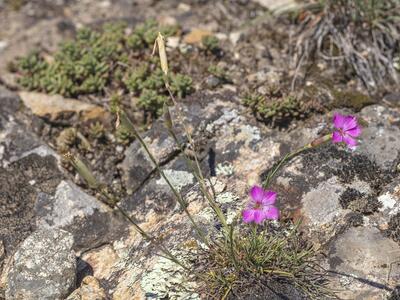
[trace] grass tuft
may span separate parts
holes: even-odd
[[[295,25],[297,29],[296,56],[296,63],[297,69],[294,83],[297,76],[297,72],[301,66],[307,66],[319,59],[329,62],[336,68],[344,67],[357,75],[363,85],[371,92],[377,92],[385,87],[389,88],[391,84],[399,82],[395,61],[399,55],[400,45],[399,39],[400,29],[398,25],[400,18],[400,0],[394,0],[381,1],[375,0],[323,0],[300,14],[299,23]]]
[[[200,275],[200,280],[204,280],[202,293],[213,299],[227,299],[228,295],[234,299],[242,297],[257,286],[262,286],[265,291],[257,295],[256,299],[263,299],[268,296],[268,288],[278,293],[277,286],[290,286],[295,289],[296,294],[313,299],[321,299],[321,297],[333,297],[332,293],[327,287],[326,273],[316,262],[317,251],[302,238],[297,224],[278,229],[267,225],[263,227],[257,226],[242,228],[240,232],[236,234],[233,243],[226,242],[225,247],[215,247],[203,252],[195,269]]]

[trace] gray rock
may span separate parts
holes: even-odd
[[[221,84],[221,80],[217,77],[213,75],[211,75],[207,77],[205,82],[208,88],[213,89],[217,87]]]
[[[130,191],[135,191],[151,174],[156,168],[145,152],[138,141],[134,141],[125,151],[125,158],[121,166],[121,167],[124,172],[124,178]],[[149,133],[146,134],[145,141],[149,144],[149,148],[159,163],[162,164],[169,160],[177,152],[177,147],[165,128],[160,124],[156,124]]]
[[[36,219],[36,225],[40,228],[61,228],[73,234],[74,238],[74,250],[81,251],[96,247],[104,243],[119,237],[125,233],[126,229],[126,221],[121,218],[121,216],[115,215],[113,211],[94,197],[87,194],[72,182],[68,181],[61,181],[56,188],[53,195],[42,192],[38,194],[37,201],[34,208]]]
[[[21,113],[23,106],[22,102],[18,95],[0,86],[0,165],[6,166],[15,161],[34,153],[38,154],[43,157],[49,155],[54,156],[58,161],[60,157],[47,145],[42,142],[35,134],[30,131],[31,123],[36,117],[32,116],[28,110],[25,115]]]
[[[157,174],[140,187],[133,195],[129,196],[121,201],[120,204],[123,208],[130,212],[137,219],[141,221],[145,219],[147,213],[153,211],[164,214],[173,211],[179,206],[176,201],[176,198],[163,178]],[[176,190],[183,193],[187,191],[195,182],[195,178],[188,168],[185,159],[179,156],[164,166],[163,167],[164,172],[167,177]]]
[[[56,190],[53,199],[51,202],[52,207],[45,207],[44,198],[44,194],[38,196],[39,200],[36,204],[37,214],[40,220],[38,225],[45,227],[61,227],[69,225],[73,222],[75,217],[86,215],[93,215],[96,211],[103,212],[107,211],[105,205],[103,205],[96,199],[80,190],[78,186],[68,181],[61,181]]]
[[[57,229],[51,230],[41,230],[34,233],[25,240],[15,254],[13,264],[8,275],[8,283],[6,291],[6,299],[37,300],[50,300],[65,299],[75,286],[76,276],[76,259],[72,250],[73,240],[73,236],[69,233],[65,231]]]
[[[354,227],[350,228],[343,234],[338,236],[332,244],[330,251],[329,259],[330,267],[338,276],[339,284],[345,288],[340,293],[341,298],[348,299],[381,299],[383,292],[387,289],[386,285],[400,281],[400,268],[391,268],[392,264],[400,261],[400,247],[393,241],[383,236],[381,232],[376,228],[369,226],[366,227]]]
[[[203,93],[197,93],[186,98],[188,105],[180,107],[185,116],[185,121],[191,133],[194,140],[198,143],[209,143],[206,139],[210,139],[211,135],[205,136],[208,133],[215,134],[208,131],[208,127],[221,117],[222,113],[221,109],[226,103],[220,101],[231,96],[229,92],[224,96],[217,94],[210,95]],[[127,149],[125,153],[125,158],[121,165],[125,185],[130,192],[134,192],[150,177],[155,170],[155,167],[141,147],[138,141],[134,141]],[[162,120],[158,120],[153,125],[151,129],[143,136],[148,145],[150,150],[158,161],[160,165],[164,165],[178,155],[179,149],[175,142],[164,125]],[[177,115],[176,108],[171,108],[171,113],[174,124],[174,130],[180,142],[185,145],[188,140],[183,132],[182,123]]]
[[[359,115],[369,123],[368,127],[365,127],[361,136],[361,141],[360,146],[357,148],[357,152],[364,154],[371,160],[376,162],[381,167],[387,169],[394,169],[394,165],[398,160],[400,153],[400,128],[397,126],[393,126],[393,124],[396,120],[400,120],[400,114],[395,110],[391,110],[379,105],[375,105],[364,108]]]
[[[229,39],[231,43],[235,46],[237,45],[237,44],[244,35],[244,32],[242,31],[234,31],[236,32],[231,32],[229,35]]]
[[[3,242],[7,253],[13,253],[15,247],[31,233],[36,228],[35,213],[34,209],[37,198],[39,192],[44,193],[52,194],[61,180],[62,175],[57,167],[57,163],[54,157],[50,156],[42,157],[36,154],[31,154],[12,163],[6,168],[0,168],[0,238]]]
[[[282,13],[286,11],[296,10],[301,8],[301,5],[296,2],[297,1],[291,0],[283,0],[279,1],[269,0],[253,0],[253,2],[256,2],[263,6],[272,12],[276,14],[278,14]]]

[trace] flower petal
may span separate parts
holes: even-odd
[[[253,209],[246,209],[248,210],[243,210],[242,213],[242,217],[244,222],[246,223],[250,223],[254,221],[254,214],[255,210]]]
[[[334,133],[333,131],[332,138],[333,143],[338,143],[343,141],[343,137],[342,134],[337,131],[335,131]]]
[[[335,113],[333,117],[333,123],[335,127],[339,129],[343,128],[344,124],[346,120],[346,117],[345,116],[338,113]]]
[[[350,116],[345,116],[345,118],[343,126],[343,130],[346,131],[353,128],[357,126],[357,118],[354,116],[348,115]]]
[[[250,195],[253,200],[261,203],[264,197],[264,190],[261,188],[263,187],[257,186],[256,185],[252,187],[250,191]]]
[[[254,210],[254,222],[257,224],[259,224],[263,222],[265,218],[265,214],[264,211],[260,210]]]
[[[344,135],[343,140],[347,145],[351,148],[355,147],[357,145],[357,141],[348,135]]]
[[[263,205],[269,205],[274,204],[276,199],[277,193],[272,191],[265,191],[264,194],[262,202]]]
[[[346,133],[353,137],[358,137],[361,133],[361,127],[357,125],[357,126],[351,129],[346,130]]]
[[[267,210],[266,209],[265,214],[264,212],[265,218],[270,219],[277,220],[279,217],[279,209],[277,207],[273,206],[269,206]]]

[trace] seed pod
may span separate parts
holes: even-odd
[[[164,124],[165,126],[168,130],[172,130],[173,124],[171,115],[169,109],[168,105],[165,102],[163,106]]]
[[[165,40],[162,34],[159,32],[157,37],[155,43],[153,50],[153,55],[155,52],[156,45],[158,46],[158,50],[161,64],[161,68],[165,75],[168,76],[168,63],[165,45]]]
[[[90,170],[80,159],[69,152],[65,154],[64,153],[64,158],[70,162],[79,174],[87,183],[91,188],[96,188],[100,185],[96,179],[93,174]]]

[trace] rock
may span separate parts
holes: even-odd
[[[36,227],[34,206],[39,192],[52,194],[61,180],[62,175],[58,168],[55,158],[50,156],[42,157],[36,154],[32,154],[12,163],[6,168],[0,168],[0,233],[0,239],[3,241],[6,252],[12,254],[19,243],[27,237]]]
[[[400,93],[398,92],[391,92],[384,96],[383,101],[387,104],[393,107],[400,107]]]
[[[1,270],[0,275],[0,297],[3,299],[5,299],[5,292],[7,285],[7,277],[12,265],[12,256],[10,256],[5,259],[1,268],[0,269]]]
[[[278,14],[286,12],[284,11],[299,10],[301,7],[300,3],[299,5],[295,0],[283,0],[279,1],[269,0],[253,0],[253,1],[258,3],[269,10],[275,14]]]
[[[121,201],[121,206],[131,213],[138,220],[145,221],[154,212],[165,215],[179,207],[174,196],[166,182],[162,177],[157,174],[138,189],[133,195],[126,198]],[[163,167],[165,174],[173,186],[180,192],[185,192],[194,184],[195,180],[194,176],[186,166],[186,162],[182,157],[178,157]]]
[[[199,29],[196,28],[194,29],[184,37],[183,41],[188,44],[200,44],[203,38],[203,37],[212,35],[212,32],[207,30]]]
[[[273,70],[268,71],[264,70],[261,70],[257,72],[247,76],[247,80],[251,82],[257,82],[258,84],[262,84],[275,85],[280,83],[281,79],[281,77],[279,73]]]
[[[398,128],[390,124],[397,121],[399,116],[397,111],[374,105],[363,109],[359,115],[369,123],[360,137],[360,144],[354,152],[338,145],[329,144],[304,153],[293,159],[283,168],[271,186],[279,195],[278,204],[283,212],[294,219],[301,218],[303,229],[315,244],[324,245],[329,253],[327,257],[328,269],[333,269],[335,273],[332,288],[347,291],[340,294],[341,298],[356,299],[383,299],[386,294],[385,289],[394,287],[400,276],[400,269],[393,264],[390,282],[386,280],[389,273],[389,266],[395,261],[399,261],[400,249],[397,238],[399,199],[398,194],[399,188],[398,173],[393,169],[399,152],[395,149],[399,139]],[[285,149],[284,154],[289,151],[287,147],[294,149],[318,136],[318,127],[323,128],[327,125],[314,119],[312,128],[300,128],[283,137],[281,148]],[[286,138],[288,147],[284,146]]]
[[[176,8],[181,12],[186,13],[190,11],[191,10],[191,6],[189,4],[183,3],[179,3],[178,7]]]
[[[107,211],[107,207],[103,204],[93,197],[88,195],[71,182],[67,181],[61,181],[57,187],[53,199],[50,203],[46,203],[45,196],[40,194],[36,207],[37,215],[39,219],[38,225],[42,227],[61,227],[69,225],[77,221],[78,216],[88,216],[92,215],[96,212],[102,213]],[[46,205],[50,204],[50,207]]]
[[[53,194],[48,194],[43,192],[39,193],[34,209],[36,218],[36,223],[39,228],[60,228],[68,231],[72,233],[74,237],[74,250],[81,251],[96,247],[115,238],[119,237],[125,233],[126,221],[119,216],[114,214],[112,210],[95,198],[87,194],[72,182],[68,181],[61,181],[56,188]]]
[[[42,142],[34,133],[27,129],[35,118],[29,112],[21,113],[23,105],[21,100],[16,93],[14,93],[0,86],[0,166],[6,166],[13,162],[29,155],[35,153],[43,157],[50,155],[54,157],[58,160],[59,158],[57,154],[47,145]]]
[[[73,240],[73,236],[69,233],[62,230],[55,229],[51,230],[40,230],[35,232],[24,241],[14,255],[13,261],[13,265],[8,275],[8,283],[6,291],[6,299],[34,300],[39,299],[47,300],[65,299],[74,288],[75,284],[76,259],[72,250]]]
[[[231,43],[232,43],[235,47],[237,44],[243,36],[245,34],[241,31],[234,31],[236,32],[231,32],[229,35],[229,39]]]
[[[7,45],[8,47],[8,42],[4,40],[0,40],[0,54],[5,48],[6,50]]]
[[[167,40],[167,47],[174,49],[178,48],[180,43],[180,37],[176,37],[172,36],[173,37],[168,37]]]
[[[400,128],[397,126],[393,126],[394,123],[400,120],[400,113],[393,109],[388,109],[379,105],[374,105],[363,108],[359,115],[368,122],[368,127],[364,127],[362,132],[360,145],[357,149],[357,152],[363,153],[371,160],[376,162],[381,167],[387,170],[391,170],[395,169],[400,147]]]
[[[184,106],[185,114],[187,119],[186,121],[194,137],[206,128],[207,124],[212,123],[221,113],[218,109],[222,104],[220,95],[207,96],[201,93],[197,93],[187,98],[190,106]],[[123,172],[123,177],[128,191],[132,192],[138,189],[142,184],[155,171],[155,167],[146,154],[138,141],[134,141],[125,151],[125,158],[120,167]],[[161,165],[165,164],[179,153],[179,149],[174,140],[170,135],[162,120],[158,120],[143,137],[148,144],[150,150]],[[187,139],[183,131],[182,125],[174,109],[171,109],[171,113],[175,126],[174,130],[178,137],[180,143],[186,144]],[[205,105],[201,104],[197,101],[191,101],[191,99],[203,100],[211,105]],[[199,119],[199,115],[205,116]]]
[[[80,101],[78,100],[65,98],[59,95],[50,95],[42,93],[21,91],[19,95],[26,106],[32,110],[32,113],[40,117],[46,117],[53,121],[61,117],[61,115],[70,113],[81,114],[82,121],[95,120],[107,120],[109,114],[102,108],[98,106]]]
[[[125,151],[125,158],[121,166],[121,167],[124,172],[124,178],[127,184],[128,191],[134,191],[154,172],[155,168],[154,164],[150,160],[138,141],[134,141]],[[174,156],[178,150],[178,148],[173,139],[169,134],[167,129],[163,125],[162,123],[156,123],[152,128],[145,136],[145,141],[148,143],[150,151],[155,155],[155,157],[160,164],[163,164]]]
[[[84,253],[82,257],[83,261],[90,265],[94,276],[99,279],[108,279],[109,274],[111,274],[114,266],[118,263],[119,257],[117,253],[114,249],[112,245],[105,245],[105,246],[98,248],[88,252]]]
[[[215,33],[214,35],[218,40],[223,41],[228,39],[228,35],[227,34],[218,32],[219,33]]]
[[[338,273],[340,284],[345,289],[337,295],[341,298],[350,299],[382,299],[382,291],[387,283],[395,285],[400,281],[400,268],[391,268],[391,264],[400,261],[400,247],[393,241],[383,236],[381,232],[376,228],[369,226],[365,227],[354,227],[350,228],[343,234],[338,236],[332,244],[329,256],[330,269]],[[338,288],[337,284],[334,288]]]
[[[221,80],[218,77],[211,75],[207,77],[205,82],[208,88],[213,89],[217,87],[221,84]]]
[[[83,279],[80,287],[71,294],[66,300],[106,300],[107,298],[104,290],[101,286],[99,282],[95,277],[91,276],[87,276],[83,278]]]

